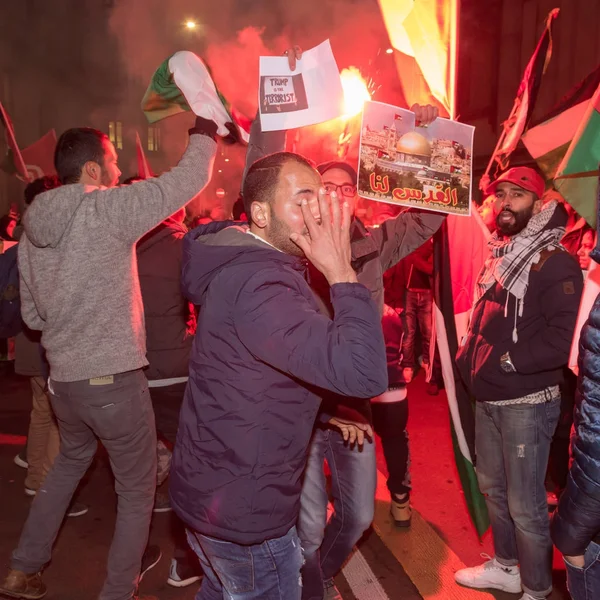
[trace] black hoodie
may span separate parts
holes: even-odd
[[[519,398],[563,382],[563,368],[567,365],[583,286],[582,275],[577,261],[562,248],[542,251],[539,261],[532,266],[524,299],[523,315],[517,318],[518,340],[513,342],[514,318],[517,300],[496,282],[474,306],[469,329],[464,343],[458,352],[456,360],[463,379],[477,401],[499,401]],[[566,221],[566,212],[558,206],[545,229],[563,226]],[[501,367],[501,358],[507,351],[517,372],[507,373]]]

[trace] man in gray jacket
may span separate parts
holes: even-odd
[[[135,597],[143,551],[147,542],[156,482],[156,435],[154,417],[143,367],[147,366],[143,307],[137,269],[136,240],[199,194],[210,178],[218,134],[227,135],[225,124],[198,117],[185,153],[178,166],[162,176],[124,187],[115,187],[120,176],[116,152],[108,137],[94,129],[72,129],[63,134],[58,143],[54,162],[63,186],[39,196],[27,211],[19,255],[23,317],[28,326],[42,331],[42,340],[50,366],[50,393],[61,436],[61,450],[32,506],[18,546],[12,555],[11,571],[0,588],[0,592],[18,598],[39,599],[47,592],[39,573],[51,557],[51,549],[74,491],[92,462],[99,438],[109,454],[118,498],[117,521],[108,560],[108,573],[99,600],[128,600]],[[210,119],[215,112],[207,105],[206,114]]]

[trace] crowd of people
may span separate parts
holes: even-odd
[[[160,559],[160,549],[147,544],[152,514],[173,510],[179,519],[168,583],[179,588],[201,582],[196,599],[334,600],[342,598],[333,580],[373,519],[377,476],[374,433],[380,437],[387,466],[391,516],[398,527],[411,527],[407,386],[421,364],[427,372],[429,393],[436,395],[443,382],[432,336],[433,236],[446,219],[443,214],[408,209],[367,224],[356,216],[357,174],[353,165],[335,160],[318,165],[285,149],[285,132],[262,132],[259,118],[252,125],[241,194],[234,221],[221,212],[185,228],[185,207],[209,182],[218,138],[228,125],[214,120],[222,101],[216,93],[189,133],[189,144],[177,167],[159,177],[120,185],[116,150],[104,133],[85,127],[63,132],[54,155],[58,178],[43,178],[26,187],[27,208],[17,234],[20,310],[24,324],[16,338],[17,370],[31,379],[33,406],[26,454],[15,459],[28,469],[24,491],[35,498],[0,591],[12,598],[39,599],[47,592],[42,576],[63,519],[89,510],[76,501],[76,491],[101,442],[109,456],[119,503],[101,600],[149,599],[137,592],[141,576]],[[566,560],[570,593],[577,600],[600,594],[600,439],[595,420],[598,352],[595,308],[584,336],[579,397],[564,377],[584,282],[596,234],[565,204],[547,196],[544,179],[532,168],[508,169],[489,186],[481,215],[490,228],[489,257],[477,281],[471,324],[455,361],[476,402],[477,476],[488,505],[496,555],[485,564],[456,572],[459,585],[520,593],[522,600],[542,600],[552,592],[552,543],[545,482],[554,436],[563,475],[551,534]],[[435,107],[414,105],[417,123],[425,127],[438,116]],[[568,471],[568,438],[575,403],[574,464]],[[292,70],[301,50],[287,51]],[[328,489],[324,468],[325,461],[332,478]]]

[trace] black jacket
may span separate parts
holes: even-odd
[[[203,235],[211,229],[199,227],[185,237],[182,282],[187,297],[201,308],[190,363],[190,376],[180,417],[179,430],[172,463],[170,492],[174,510],[189,527],[203,534],[241,544],[253,544],[284,535],[298,518],[302,474],[306,465],[308,445],[323,390],[364,399],[379,395],[388,387],[385,350],[379,314],[368,290],[361,284],[337,284],[330,289],[335,313],[333,320],[319,313],[317,301],[305,279],[306,262],[280,252],[236,228],[228,228],[215,235]]]
[[[149,363],[146,373],[148,380],[157,380],[184,377],[188,375],[188,366],[195,328],[195,319],[193,308],[181,291],[181,269],[183,246],[183,239],[187,230],[182,224],[172,220],[166,220],[142,238],[137,245],[138,271],[144,309],[146,332],[147,359]]]
[[[466,339],[458,352],[456,360],[462,377],[477,401],[496,401],[518,398],[563,382],[563,369],[567,364],[583,286],[582,274],[576,261],[563,248],[551,251],[544,251],[538,263],[532,267],[524,300],[523,315],[517,319],[518,342],[512,341],[517,299],[498,284],[493,285],[475,305]],[[507,351],[516,369],[515,373],[507,373],[502,370],[500,360]],[[564,211],[557,210],[546,228],[554,228],[560,225],[565,218]]]

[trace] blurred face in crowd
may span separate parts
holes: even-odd
[[[495,220],[498,233],[505,236],[512,236],[518,234],[525,228],[532,217],[540,212],[542,203],[540,199],[533,193],[522,188],[514,183],[508,182],[502,182],[497,186],[495,194],[494,209]]]
[[[351,175],[341,168],[333,167],[323,173],[323,186],[328,193],[336,192],[339,200],[348,202],[351,208],[351,214],[354,215],[355,211],[357,194],[356,181],[353,181]]]
[[[595,234],[591,231],[586,231],[583,237],[582,242],[577,254],[579,260],[580,268],[585,271],[589,270],[591,262],[590,254],[594,247],[595,243]]]
[[[496,217],[494,213],[495,196],[488,196],[483,203],[479,209],[479,213],[485,225],[490,232],[495,231],[496,227]]]
[[[318,191],[322,186],[321,177],[317,171],[307,166],[290,160],[281,169],[277,186],[273,200],[269,202],[256,202],[252,204],[252,220],[264,233],[264,239],[280,250],[288,254],[296,256],[304,256],[302,251],[290,238],[290,234],[295,233],[306,236],[308,232],[301,209],[303,199],[307,200],[310,209],[316,221],[320,223],[320,212],[318,202]]]

